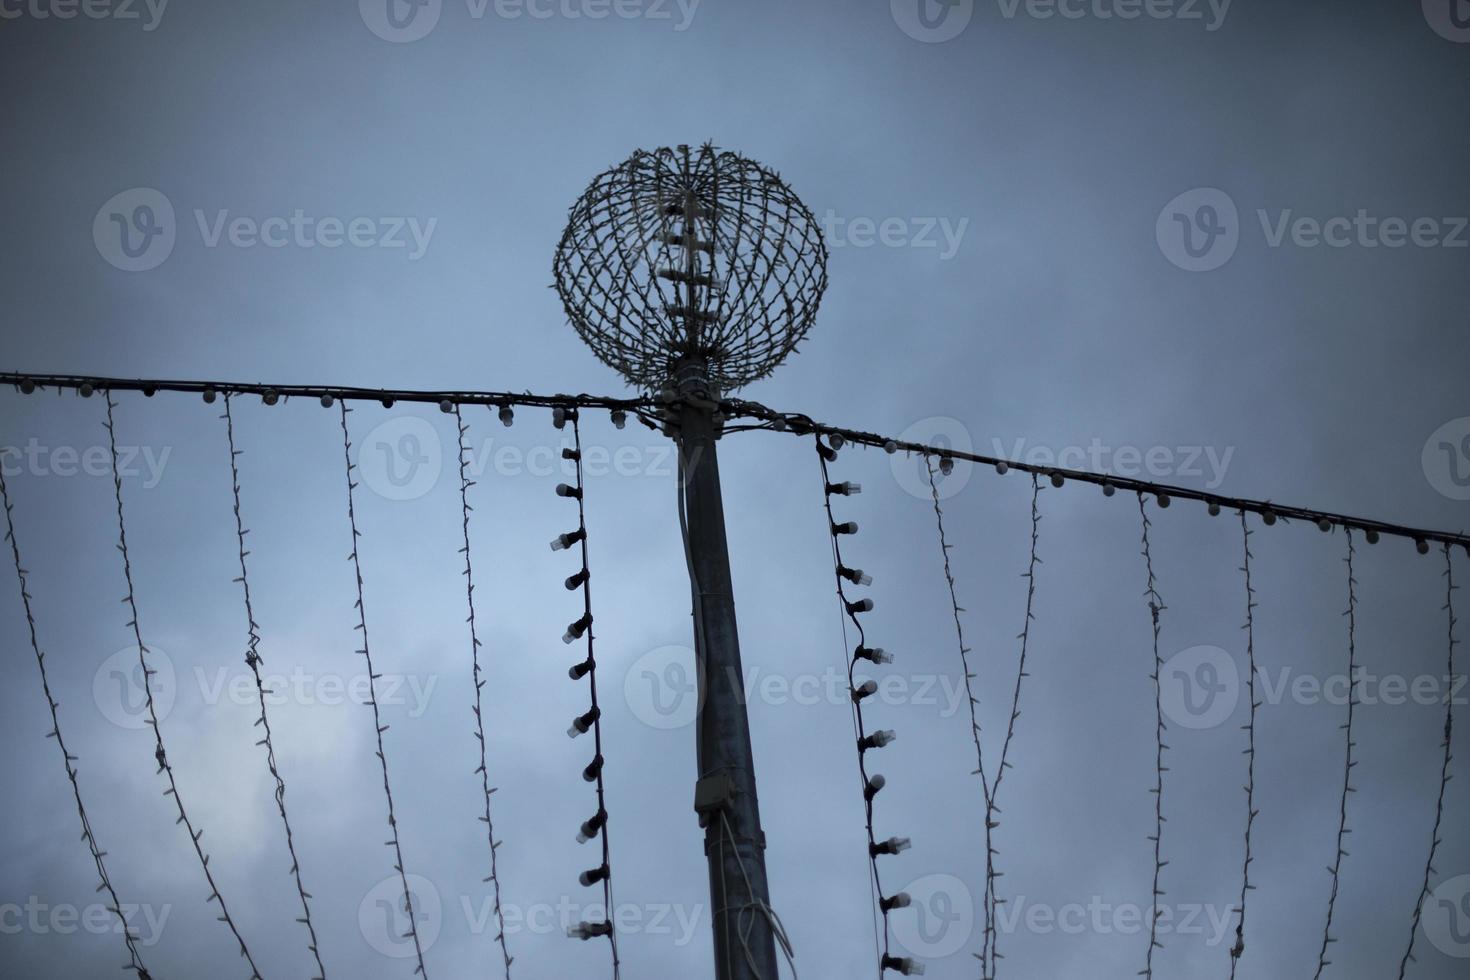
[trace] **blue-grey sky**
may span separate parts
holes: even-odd
[[[342,0],[329,4],[0,0],[5,370],[445,389],[627,392],[578,340],[548,284],[566,210],[591,178],[637,149],[710,140],[776,168],[825,225],[830,289],[803,350],[746,396],[857,428],[1450,530],[1470,527],[1470,343],[1466,339],[1470,36],[1464,0],[1382,3],[670,0]],[[1136,499],[1072,484],[1042,490],[1036,616],[999,827],[1002,977],[1130,975],[1144,967],[1153,828],[1153,662]],[[341,438],[335,408],[234,402],[251,580],[278,756],[328,977],[411,977],[392,925],[393,874],[356,638]],[[246,976],[152,765],[152,734],[139,728],[101,399],[0,391],[0,442],[43,649],[92,824],[154,977]],[[224,424],[197,396],[118,394],[117,435],[141,630],[162,666],[163,738],[226,899],[267,980],[312,975],[248,685]],[[719,445],[773,896],[806,980],[874,976],[872,899],[819,471],[808,439],[745,432]],[[423,899],[429,976],[502,975],[488,911],[452,421],[434,409],[367,405],[349,416],[364,475],[357,502],[366,597],[406,864]],[[559,635],[581,609],[560,583],[576,567],[545,543],[571,526],[549,413],[522,409],[513,428],[469,410],[476,598],[486,671],[486,734],[514,977],[608,976],[607,946],[565,939],[564,926],[600,911],[575,876],[596,861],[573,837],[595,803],[579,772],[591,750],[564,730],[586,703]],[[676,684],[692,638],[667,439],[587,413],[588,506],[615,884],[626,977],[710,977],[709,910],[687,694]],[[912,837],[913,849],[883,861],[886,890],[912,885],[916,908],[895,917],[895,940],[943,980],[979,974],[984,812],[932,510],[919,461],[848,448],[832,471],[865,487],[838,510],[863,528],[844,551],[874,577],[870,636],[896,656],[870,720],[900,737],[881,752],[878,834]],[[1317,967],[1341,788],[1347,631],[1344,533],[1253,521],[1258,689],[1255,851],[1241,977],[1305,976]],[[1159,976],[1226,975],[1243,857],[1246,700],[1240,522],[1183,502],[1152,514],[1170,721]],[[1445,698],[1470,695],[1446,679],[1445,558],[1388,540],[1358,549],[1356,786],[1328,978],[1395,976],[1430,846]],[[125,954],[104,913],[50,725],[12,571],[0,573],[1,725],[10,808],[0,846],[0,976],[113,976]],[[1015,677],[1030,532],[1028,477],[959,466],[942,489],[988,764],[995,765]],[[1458,756],[1412,977],[1461,977],[1470,950],[1470,791],[1459,706]],[[1216,678],[1213,700],[1185,683]]]

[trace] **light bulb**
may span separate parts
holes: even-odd
[[[498,418],[505,427],[511,427],[514,420],[514,412],[512,408],[508,403],[499,407]]]
[[[581,541],[585,536],[585,531],[580,529],[576,531],[562,534],[552,540],[550,547],[554,551],[564,550]]]

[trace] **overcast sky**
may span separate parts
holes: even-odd
[[[551,255],[569,208],[589,180],[636,149],[712,140],[777,169],[825,225],[831,285],[803,350],[745,396],[857,428],[1447,530],[1470,528],[1468,41],[1465,4],[922,0],[735,3],[731,0],[339,0],[333,4],[0,0],[4,370],[393,387],[629,393],[574,335],[550,285]],[[1137,500],[1076,483],[1042,490],[1035,619],[999,827],[1002,977],[1128,976],[1144,967],[1154,822],[1153,663]],[[278,758],[328,977],[408,978],[370,712],[362,703],[339,417],[311,400],[233,403],[252,586]],[[156,978],[248,976],[214,910],[141,725],[100,397],[0,391],[0,441],[42,647],[92,825]],[[252,702],[222,408],[185,395],[118,393],[117,432],[140,629],[157,662],[163,737],[223,894],[266,980],[313,975]],[[772,893],[806,980],[876,975],[862,812],[819,472],[809,439],[734,433],[719,444]],[[502,976],[488,905],[452,421],[435,409],[366,405],[351,415],[366,600],[406,866],[420,899],[430,977]],[[575,877],[597,861],[574,833],[596,804],[579,774],[591,751],[564,729],[587,705],[559,636],[581,607],[560,585],[575,563],[545,543],[575,525],[575,508],[553,494],[562,439],[545,411],[520,410],[512,427],[470,410],[472,537],[500,874],[516,978],[610,976],[606,943],[565,939],[564,926],[602,912]],[[693,796],[688,592],[668,440],[587,412],[588,502],[613,867],[625,977],[711,977],[708,884]],[[1458,756],[1412,977],[1463,977],[1470,944],[1466,688],[1446,681],[1445,556],[1358,540],[1356,758],[1329,978],[1393,977],[1406,946],[1432,834],[1445,696],[1456,697]],[[883,861],[885,891],[912,891],[893,938],[943,980],[979,974],[984,811],[934,518],[920,461],[847,448],[832,471],[865,487],[837,511],[863,528],[844,550],[874,577],[870,636],[896,656],[868,720],[899,735],[879,756],[878,835],[912,837],[913,849]],[[1254,855],[1241,977],[1308,976],[1318,965],[1342,785],[1347,588],[1344,533],[1252,520],[1258,699]],[[1152,514],[1168,721],[1160,977],[1227,975],[1245,832],[1245,604],[1239,519],[1179,501]],[[0,573],[0,735],[8,808],[0,848],[0,975],[29,978],[114,976],[126,953],[104,911],[49,721],[13,576]],[[1030,479],[959,466],[941,488],[989,767],[995,767],[1015,676],[1030,534]]]

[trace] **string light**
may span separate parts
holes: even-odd
[[[1242,727],[1247,737],[1247,776],[1244,789],[1246,800],[1246,819],[1240,898],[1236,913],[1235,941],[1230,951],[1231,959],[1230,979],[1234,980],[1238,963],[1245,949],[1244,934],[1246,919],[1246,901],[1248,892],[1254,888],[1250,881],[1250,871],[1253,860],[1252,833],[1255,821],[1259,814],[1255,808],[1254,797],[1256,752],[1255,729],[1257,712],[1261,705],[1256,696],[1256,681],[1257,673],[1254,637],[1255,590],[1252,578],[1250,540],[1251,534],[1245,512],[1239,511],[1242,532],[1243,572],[1246,601],[1246,620],[1242,628],[1245,632],[1248,664],[1247,693],[1249,711],[1248,722]],[[1218,504],[1211,502],[1211,507],[1218,512]]]
[[[28,573],[23,565],[14,523],[13,506],[4,474],[4,467],[0,467],[0,499],[6,515],[6,541],[9,545],[18,583],[32,651],[37,663],[42,689],[50,714],[52,726],[46,737],[54,739],[61,753],[82,828],[81,838],[91,855],[100,883],[96,890],[108,893],[107,911],[117,918],[129,961],[125,968],[135,973],[139,980],[151,980],[151,975],[144,965],[138,948],[139,938],[123,914],[122,905],[105,864],[105,854],[97,842],[81,794],[76,756],[67,747],[59,723],[59,703],[51,692],[44,653],[40,648],[28,583]]]
[[[864,786],[865,818],[871,879],[878,895],[878,908],[883,920],[879,965],[880,972],[893,971],[905,976],[924,973],[924,967],[912,959],[892,956],[889,916],[892,910],[909,906],[909,896],[903,891],[884,897],[878,863],[878,857],[897,854],[909,847],[908,838],[893,838],[880,842],[874,832],[874,800],[886,784],[884,776],[867,772],[867,752],[891,743],[896,736],[889,730],[867,732],[862,703],[877,693],[879,684],[871,678],[858,683],[855,673],[858,663],[864,660],[874,663],[887,662],[881,650],[868,647],[865,629],[859,615],[872,611],[874,604],[870,598],[848,599],[844,583],[864,584],[865,574],[847,565],[842,556],[840,537],[858,533],[856,522],[837,522],[832,505],[833,497],[848,497],[857,491],[851,483],[836,483],[830,479],[828,465],[837,455],[819,439],[815,440],[823,483],[825,508],[830,532],[838,599],[846,618],[857,632],[858,642],[847,668],[860,776]],[[840,436],[831,436],[828,441],[840,447]]]
[[[1435,872],[1434,863],[1441,841],[1440,833],[1452,758],[1453,720],[1454,697],[1445,696],[1441,767],[1430,846],[1427,857],[1421,886],[1412,915],[1408,944],[1399,966],[1398,980],[1404,980],[1408,963],[1415,960],[1413,953],[1424,904],[1430,893],[1430,886]],[[1447,660],[1446,677],[1452,685],[1456,675],[1455,647],[1459,644],[1456,635],[1457,620],[1454,608],[1454,594],[1458,589],[1454,581],[1452,552],[1447,543],[1444,547],[1446,592],[1444,608],[1447,616]]]
[[[1163,948],[1158,936],[1159,920],[1164,911],[1157,905],[1164,893],[1159,887],[1162,870],[1166,863],[1163,859],[1161,842],[1164,819],[1162,808],[1163,773],[1168,769],[1163,765],[1164,754],[1168,747],[1164,740],[1166,726],[1164,721],[1161,679],[1163,666],[1160,650],[1161,614],[1165,607],[1156,586],[1156,579],[1153,566],[1149,531],[1151,524],[1147,514],[1145,496],[1139,492],[1138,501],[1142,525],[1142,554],[1145,560],[1147,579],[1146,595],[1151,616],[1153,659],[1152,679],[1155,693],[1155,746],[1156,750],[1155,785],[1151,791],[1155,799],[1155,831],[1149,838],[1153,844],[1153,868],[1150,911],[1149,945],[1146,955],[1146,965],[1141,974],[1147,980],[1153,976],[1153,956],[1155,948]]]
[[[477,483],[469,478],[470,452],[467,437],[469,428],[456,404],[454,411],[458,441],[458,455],[463,545],[460,551],[464,557],[464,570],[474,689],[473,713],[476,726],[473,734],[477,744],[478,764],[473,774],[480,776],[484,813],[476,818],[484,823],[489,854],[489,875],[481,881],[492,886],[492,897],[497,926],[495,941],[499,944],[505,979],[509,980],[513,958],[508,950],[500,879],[498,868],[498,851],[502,842],[496,839],[493,823],[491,797],[495,790],[489,783],[486,738],[484,724],[482,691],[486,682],[479,654],[483,645],[478,636],[471,546],[469,529],[471,508],[468,499],[468,490]]]
[[[1019,705],[1024,679],[1029,676],[1027,669],[1031,625],[1035,618],[1034,611],[1037,566],[1042,563],[1039,557],[1039,527],[1042,519],[1039,507],[1039,496],[1043,489],[1037,473],[1032,473],[1030,548],[1027,569],[1021,576],[1027,580],[1027,593],[1017,666],[1017,673],[998,765],[986,797],[986,877],[985,902],[988,908],[986,923],[987,931],[982,951],[982,965],[987,977],[994,978],[997,967],[996,961],[1002,956],[998,953],[998,906],[1005,903],[997,896],[997,880],[1003,873],[997,869],[996,862],[1000,852],[993,846],[993,833],[999,826],[999,791],[1005,774],[1012,766],[1008,759],[1020,714]]]
[[[1357,764],[1354,755],[1356,744],[1353,737],[1353,724],[1357,698],[1356,625],[1356,581],[1354,575],[1355,552],[1353,532],[1350,527],[1347,531],[1347,555],[1344,560],[1347,568],[1348,606],[1345,614],[1348,624],[1348,690],[1346,720],[1342,727],[1346,747],[1342,790],[1339,806],[1339,819],[1333,863],[1327,869],[1332,878],[1323,935],[1314,980],[1319,980],[1330,961],[1327,955],[1330,944],[1338,940],[1331,933],[1339,890],[1342,859],[1349,853],[1344,849],[1345,837],[1351,832],[1347,825],[1348,796],[1355,791],[1351,784],[1353,770]]]
[[[220,911],[218,919],[225,924],[238,944],[241,955],[251,967],[251,980],[260,980],[259,971],[229,911],[209,866],[209,856],[205,854],[201,844],[203,829],[196,829],[186,810],[163,740],[153,691],[152,678],[157,672],[150,666],[147,657],[149,652],[142,637],[125,525],[121,474],[118,457],[114,415],[115,405],[109,391],[106,395],[106,421],[113,474],[113,483],[119,536],[118,549],[121,554],[127,593],[122,601],[128,607],[130,618],[126,626],[130,628],[137,648],[148,717],[145,722],[153,731],[155,744],[154,755],[159,774],[165,775],[168,785],[163,795],[172,797],[178,813],[177,823],[186,829],[210,890],[207,902],[217,903]]]
[[[287,848],[291,860],[290,873],[297,891],[303,915],[297,920],[305,926],[309,940],[308,946],[316,965],[316,980],[324,980],[326,972],[321,959],[309,902],[310,896],[304,886],[293,834],[285,803],[286,787],[277,763],[266,699],[267,693],[260,668],[263,659],[259,652],[261,637],[255,617],[247,568],[246,536],[251,532],[244,527],[240,490],[239,457],[244,453],[236,447],[230,398],[227,394],[222,415],[225,424],[230,465],[233,510],[238,548],[239,576],[234,580],[241,585],[247,625],[247,646],[245,660],[253,675],[257,692],[257,701],[260,713],[255,725],[261,728],[263,737],[255,744],[265,747],[267,767],[275,784],[275,799],[284,830]]]
[[[573,444],[562,456],[574,463],[574,485],[558,484],[555,492],[560,498],[576,500],[578,525],[575,531],[560,535],[552,544],[553,550],[566,550],[574,544],[580,544],[581,568],[564,583],[569,590],[582,590],[582,616],[569,625],[562,639],[568,645],[586,636],[586,656],[582,662],[569,669],[569,676],[574,680],[587,679],[590,705],[588,710],[574,719],[567,734],[574,738],[590,731],[593,737],[593,759],[582,771],[584,781],[595,784],[597,807],[595,815],[580,825],[577,841],[584,843],[598,837],[601,845],[599,866],[580,873],[579,882],[584,887],[601,884],[606,918],[602,922],[582,921],[567,929],[568,937],[584,940],[606,936],[609,942],[614,980],[620,976],[620,962],[616,932],[613,926],[614,905],[611,887],[610,846],[608,837],[601,710],[598,699],[597,667],[591,626],[593,622],[584,493],[583,456],[578,412],[560,407],[553,410],[553,423],[559,430],[571,423]]]
[[[347,495],[347,514],[351,534],[352,550],[348,557],[353,567],[356,592],[355,608],[358,614],[358,623],[353,629],[361,634],[361,647],[355,651],[364,658],[368,677],[368,704],[372,711],[376,743],[376,755],[379,760],[387,806],[387,819],[391,838],[384,844],[394,851],[394,868],[399,874],[403,894],[404,910],[409,921],[406,936],[412,939],[417,964],[415,974],[427,977],[423,959],[423,952],[414,911],[412,894],[407,877],[389,778],[389,772],[383,736],[389,726],[382,723],[375,681],[381,676],[375,669],[371,654],[366,617],[359,542],[362,535],[358,529],[355,516],[355,490],[358,484],[353,478],[356,468],[351,459],[351,444],[347,416],[352,411],[343,400],[339,405],[344,454]]]

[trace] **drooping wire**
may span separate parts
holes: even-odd
[[[1260,706],[1256,694],[1256,681],[1257,673],[1254,638],[1254,611],[1257,605],[1251,570],[1250,538],[1253,533],[1248,526],[1246,512],[1242,510],[1239,514],[1242,529],[1243,551],[1243,564],[1241,568],[1244,578],[1246,602],[1246,619],[1242,628],[1246,634],[1248,669],[1247,690],[1249,710],[1248,722],[1242,727],[1247,737],[1247,776],[1244,788],[1246,800],[1246,817],[1242,879],[1234,943],[1231,950],[1230,979],[1234,980],[1239,960],[1245,949],[1244,937],[1247,893],[1255,887],[1250,881],[1250,871],[1253,860],[1252,835],[1254,823],[1259,814],[1254,804],[1256,751],[1255,728],[1257,711]]]
[[[1398,970],[1398,980],[1403,980],[1409,961],[1416,961],[1413,952],[1425,901],[1429,895],[1431,882],[1435,873],[1434,862],[1441,842],[1440,833],[1452,759],[1453,715],[1454,697],[1450,694],[1455,688],[1455,648],[1458,643],[1455,633],[1457,624],[1453,601],[1455,591],[1459,588],[1454,583],[1451,547],[1447,544],[1443,546],[1445,561],[1447,632],[1447,691],[1445,697],[1445,715],[1443,727],[1442,762],[1431,840],[1421,887],[1412,916],[1409,940]]]
[[[1342,859],[1349,853],[1344,849],[1345,838],[1351,831],[1347,825],[1348,795],[1355,791],[1351,784],[1352,771],[1357,764],[1354,754],[1353,724],[1357,698],[1356,625],[1356,580],[1354,576],[1355,547],[1353,533],[1350,527],[1347,531],[1347,555],[1344,560],[1347,568],[1348,606],[1344,614],[1348,623],[1348,691],[1346,720],[1341,727],[1345,734],[1345,762],[1339,808],[1339,819],[1333,863],[1327,869],[1332,878],[1322,941],[1314,980],[1319,980],[1330,961],[1327,956],[1329,945],[1337,940],[1331,933],[1339,890]]]
[[[1156,782],[1151,792],[1155,798],[1155,832],[1150,837],[1154,851],[1150,912],[1149,944],[1144,970],[1139,973],[1148,980],[1153,976],[1153,952],[1164,945],[1158,940],[1158,925],[1162,912],[1158,904],[1163,892],[1159,886],[1162,870],[1168,862],[1163,860],[1161,842],[1164,819],[1162,804],[1163,775],[1167,770],[1162,761],[1168,746],[1164,741],[1166,726],[1164,721],[1161,680],[1163,666],[1160,651],[1161,613],[1166,608],[1158,591],[1153,565],[1149,532],[1151,525],[1147,513],[1144,495],[1139,492],[1138,501],[1142,524],[1142,554],[1145,560],[1147,583],[1145,594],[1150,610],[1152,629],[1153,665],[1151,677],[1154,685],[1155,701]]]
[[[146,721],[156,737],[154,757],[158,767],[157,773],[166,775],[168,786],[163,795],[173,797],[179,815],[175,823],[185,826],[211,892],[205,901],[218,903],[220,913],[217,918],[227,926],[239,946],[240,954],[250,966],[252,980],[260,980],[259,971],[229,911],[209,866],[209,857],[202,848],[203,829],[196,830],[187,812],[179,791],[172,765],[167,756],[157,714],[151,679],[156,672],[148,663],[148,650],[142,638],[126,533],[122,492],[122,478],[119,466],[114,417],[115,404],[110,391],[106,393],[106,420],[104,427],[108,433],[119,536],[117,548],[121,553],[127,592],[122,601],[129,609],[130,619],[125,625],[132,630],[138,653],[148,717]]]
[[[399,874],[403,892],[404,910],[408,920],[407,936],[412,939],[417,963],[414,973],[427,977],[414,911],[411,891],[406,874],[390,782],[383,737],[389,726],[382,723],[377,696],[376,680],[381,676],[375,671],[370,650],[369,635],[366,621],[364,595],[359,546],[361,535],[356,524],[354,495],[357,484],[352,477],[356,468],[351,459],[351,444],[347,416],[351,411],[345,401],[339,401],[341,430],[343,441],[347,495],[347,513],[351,534],[352,547],[348,559],[352,562],[356,593],[355,608],[358,614],[358,623],[353,629],[361,634],[361,647],[354,652],[364,657],[369,680],[368,703],[372,711],[377,748],[375,753],[380,762],[387,807],[387,820],[392,836],[385,844],[394,851],[394,869]]]
[[[852,484],[832,484],[827,462],[836,458],[836,452],[817,437],[814,441],[819,458],[824,488],[824,502],[833,554],[837,595],[845,616],[857,632],[858,644],[848,660],[847,670],[857,742],[859,772],[863,782],[866,830],[871,877],[878,894],[878,910],[883,920],[879,974],[890,969],[904,976],[921,973],[923,967],[911,958],[892,956],[890,916],[893,910],[909,906],[912,898],[905,892],[884,896],[878,862],[878,856],[898,853],[908,848],[910,842],[904,838],[890,838],[881,842],[877,840],[874,827],[874,799],[887,783],[881,775],[868,773],[867,752],[888,744],[894,736],[890,731],[867,731],[862,702],[878,691],[876,682],[868,680],[859,685],[855,673],[859,662],[865,660],[876,665],[889,662],[888,656],[879,648],[869,648],[865,630],[859,615],[873,609],[872,599],[849,600],[844,581],[865,585],[871,580],[860,570],[847,565],[842,554],[839,537],[857,532],[856,522],[838,523],[832,507],[832,496],[847,496],[854,491]]]
[[[56,740],[72,790],[82,829],[82,838],[93,860],[100,883],[97,891],[106,891],[109,901],[107,909],[119,920],[129,962],[122,968],[136,973],[138,980],[151,980],[151,975],[144,965],[137,947],[138,938],[123,913],[122,906],[105,864],[106,853],[97,843],[81,794],[76,756],[70,753],[63,738],[59,721],[59,703],[51,692],[45,661],[45,654],[40,648],[27,580],[28,574],[22,563],[13,517],[13,506],[4,475],[4,467],[0,467],[0,500],[4,507],[7,525],[5,539],[9,544],[18,582],[32,650],[38,666],[43,693],[51,715],[52,727],[46,736]]]
[[[224,411],[221,417],[225,422],[231,470],[232,504],[237,534],[240,575],[233,581],[241,585],[248,632],[245,660],[253,675],[257,691],[260,714],[254,725],[262,729],[262,737],[256,744],[265,748],[268,769],[275,783],[275,800],[285,833],[286,843],[291,859],[290,873],[298,893],[302,914],[298,921],[304,925],[309,935],[309,949],[316,963],[316,980],[325,980],[325,970],[321,958],[309,903],[311,896],[304,886],[292,830],[285,803],[286,787],[278,767],[266,702],[266,690],[260,667],[263,660],[259,652],[261,638],[255,617],[247,569],[246,537],[249,533],[243,522],[238,461],[243,452],[236,447],[231,408],[232,395],[227,393],[224,398]]]
[[[948,586],[970,717],[970,727],[977,765],[973,775],[978,776],[986,815],[984,832],[986,856],[986,883],[983,901],[983,934],[981,960],[982,980],[992,975],[991,949],[994,860],[992,813],[994,806],[985,768],[978,711],[979,700],[974,691],[975,674],[968,659],[972,649],[966,645],[961,615],[964,611],[959,602],[950,557],[951,546],[947,539],[933,460],[925,458],[945,577]]]
[[[474,701],[472,708],[476,723],[474,735],[478,744],[479,764],[474,773],[480,776],[484,803],[484,813],[478,819],[485,824],[489,852],[490,874],[483,882],[493,885],[494,910],[498,927],[496,939],[501,949],[505,977],[509,980],[513,957],[508,952],[497,857],[500,841],[496,840],[492,819],[491,796],[494,791],[489,782],[483,711],[482,690],[486,683],[480,660],[481,641],[478,637],[474,593],[474,582],[469,529],[471,506],[468,500],[468,489],[476,484],[469,477],[469,452],[466,440],[468,428],[457,405],[454,409],[458,438],[460,489],[462,520],[464,568],[473,671]]]
[[[589,710],[575,720],[569,733],[574,735],[592,731],[595,757],[583,771],[584,780],[595,784],[597,811],[581,828],[579,839],[584,842],[595,837],[600,841],[600,865],[582,873],[580,880],[585,888],[601,883],[606,918],[601,922],[583,922],[572,928],[570,935],[584,940],[605,935],[609,942],[614,980],[620,978],[620,960],[615,925],[615,908],[612,889],[601,719],[602,713],[598,698],[590,581],[590,571],[585,506],[585,492],[579,412],[575,409],[558,409],[556,418],[571,422],[574,446],[563,451],[563,457],[574,462],[574,486],[558,485],[558,495],[574,498],[577,504],[578,530],[560,538],[559,542],[580,544],[581,569],[566,581],[568,589],[580,589],[583,601],[583,615],[569,626],[562,639],[569,644],[585,638],[586,659],[569,670],[573,679],[587,678],[590,704]]]
[[[996,881],[1003,873],[995,868],[995,858],[998,854],[991,844],[991,837],[999,822],[998,792],[1006,770],[1012,767],[1008,760],[1009,750],[1015,735],[1022,685],[1025,677],[1029,676],[1026,671],[1031,624],[1035,618],[1033,610],[1036,588],[1036,570],[1041,561],[1038,554],[1040,515],[1039,498],[1042,488],[1038,475],[1032,475],[1030,555],[1027,571],[1022,575],[1028,582],[1023,629],[1019,635],[1020,647],[1016,680],[1013,690],[1007,726],[999,761],[988,796],[986,820],[987,850],[987,874],[986,891],[988,938],[984,947],[989,962],[984,973],[988,979],[995,976],[997,959],[1004,957],[997,952],[998,930],[998,906],[1005,902],[997,897]]]

